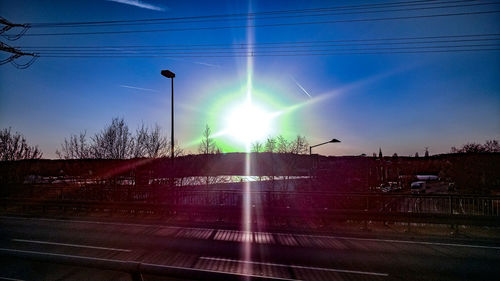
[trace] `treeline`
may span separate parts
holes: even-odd
[[[85,131],[77,135],[72,135],[61,144],[61,149],[55,152],[61,159],[120,159],[143,158],[156,158],[170,155],[171,145],[166,136],[163,136],[158,124],[151,128],[143,124],[133,132],[129,128],[123,118],[113,118],[111,123],[102,130],[89,138]],[[173,153],[178,156],[184,152],[175,144]]]
[[[268,137],[265,142],[254,142],[252,145],[252,152],[258,152],[256,153],[263,152],[282,153],[301,154],[307,154],[309,146],[308,142],[305,137],[298,135],[294,140],[288,140],[281,135],[279,135],[275,137]]]
[[[0,131],[0,161],[10,161],[26,159],[41,159],[43,154],[37,146],[30,146],[24,136],[18,132],[12,133],[10,126],[8,129],[4,129]]]
[[[129,129],[123,118],[113,118],[111,124],[105,126],[103,130],[90,137],[84,131],[77,135],[72,135],[61,144],[61,149],[56,152],[60,159],[122,159],[145,158],[156,158],[170,156],[171,143],[166,136],[162,135],[160,127],[156,124],[153,128],[148,127],[143,124],[133,132]],[[304,136],[298,136],[292,140],[288,140],[281,135],[274,137],[268,137],[264,143],[256,142],[252,145],[252,152],[267,152],[301,154],[307,153],[308,149],[308,143]],[[222,153],[223,151],[217,144],[214,138],[210,127],[206,125],[201,138],[198,148],[198,154],[213,154]],[[174,147],[174,153],[175,157],[184,155],[184,152],[176,143]]]
[[[485,153],[500,152],[500,146],[498,141],[496,140],[489,140],[484,143],[485,144],[473,143],[468,143],[459,148],[453,147],[451,149],[451,153]]]
[[[60,159],[122,159],[145,158],[157,158],[170,156],[171,143],[166,136],[162,135],[159,125],[149,127],[142,124],[133,132],[122,118],[113,118],[110,124],[106,125],[103,130],[89,137],[85,131],[65,138],[60,148],[55,152]],[[8,161],[28,159],[40,159],[43,155],[38,146],[30,146],[25,137],[17,132],[13,133],[9,127],[0,131],[0,161]],[[305,137],[299,135],[290,140],[281,135],[269,137],[264,141],[251,143],[251,152],[263,152],[293,154],[307,154],[309,145]],[[500,146],[498,140],[488,140],[484,144],[474,143],[468,143],[460,147],[452,147],[450,153],[489,153],[500,152]],[[224,152],[217,144],[208,125],[205,126],[197,153],[202,154],[215,154]],[[180,156],[185,154],[176,142],[174,148],[174,156]],[[424,156],[428,156],[427,148]],[[381,149],[378,157],[382,156]],[[397,153],[392,156],[397,158]],[[418,157],[418,153],[414,155]]]

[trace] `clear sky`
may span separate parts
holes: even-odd
[[[159,124],[167,135],[170,130],[170,81],[159,74],[163,68],[175,72],[175,137],[186,150],[195,152],[205,124],[210,126],[224,152],[245,151],[245,142],[279,134],[289,137],[304,135],[312,145],[337,137],[342,143],[318,147],[315,152],[327,155],[370,155],[381,147],[385,155],[412,155],[428,146],[431,154],[449,152],[451,146],[500,138],[500,5],[493,1],[395,1],[180,1],[130,0],[48,1],[0,1],[0,15],[12,23],[31,23],[32,27],[17,41],[0,38],[2,42],[26,52],[37,52],[41,55],[28,69],[18,69],[10,64],[0,65],[0,128],[11,127],[25,135],[30,143],[39,145],[46,158],[53,158],[65,137],[86,130],[90,136],[99,131],[115,117],[123,117],[133,131],[142,121],[147,125]],[[50,27],[35,24],[127,20],[137,19],[171,19],[150,24]],[[128,31],[126,33],[46,35],[56,33],[104,32]],[[29,60],[26,56],[15,61],[21,64]],[[199,17],[229,14],[233,17]],[[170,20],[178,17],[198,17],[184,20]],[[0,52],[0,60],[10,57],[4,52]],[[257,13],[256,17],[233,15]],[[15,35],[17,29],[5,33]]]

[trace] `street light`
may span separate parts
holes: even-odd
[[[323,145],[329,143],[340,143],[340,141],[339,140],[334,138],[334,139],[331,140],[326,142],[311,146],[310,147],[310,155],[312,155],[312,148]]]
[[[329,141],[314,145],[313,145],[309,147],[310,155],[310,172],[309,170],[310,176],[310,183],[312,189],[312,168],[313,164],[312,157],[312,148],[320,146],[325,144],[332,143],[340,143],[340,140],[334,138]]]
[[[175,73],[172,72],[168,70],[162,70],[160,74],[164,76],[167,78],[171,78],[171,157],[173,160],[174,156],[174,82],[173,78],[175,77]]]

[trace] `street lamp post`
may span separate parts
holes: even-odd
[[[312,148],[320,146],[325,144],[332,143],[340,143],[340,140],[333,138],[332,140],[318,144],[310,146],[309,148],[310,156],[310,177],[311,189],[312,187],[312,153]]]
[[[173,160],[174,156],[174,81],[175,73],[172,72],[168,70],[162,70],[160,74],[164,76],[167,78],[171,78],[171,157]]]
[[[311,146],[310,147],[310,155],[312,155],[312,148],[323,145],[329,143],[340,143],[340,141],[339,140],[334,138],[334,139],[331,140],[326,142]]]

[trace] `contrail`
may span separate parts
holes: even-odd
[[[132,89],[147,91],[155,92],[159,92],[159,91],[152,89],[138,87],[126,85],[119,85],[120,87]]]
[[[292,79],[301,90],[310,98],[312,98],[312,97],[298,82],[294,77],[290,76]]]
[[[109,0],[107,1],[114,2],[129,5],[133,6],[150,10],[161,11],[165,11],[165,8],[163,7],[158,6],[143,2],[139,0]]]

